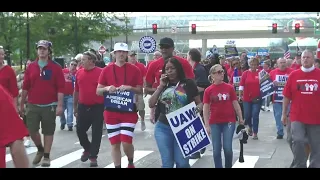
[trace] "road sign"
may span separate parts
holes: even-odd
[[[106,53],[106,49],[102,44],[99,48],[99,50],[98,50],[100,54],[105,54]]]
[[[171,30],[172,33],[177,33],[177,27],[172,27]]]
[[[153,37],[149,36],[143,36],[139,41],[139,47],[142,52],[145,53],[150,54],[148,53],[153,53],[155,51],[156,47],[156,41]]]

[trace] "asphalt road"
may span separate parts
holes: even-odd
[[[239,142],[236,138],[233,143],[234,155],[234,161],[233,168],[288,168],[292,160],[292,154],[287,143],[285,138],[281,140],[276,139],[276,130],[275,123],[272,112],[261,112],[260,116],[259,135],[259,140],[255,140],[249,139],[247,144],[244,145],[244,155],[245,163],[238,163],[239,151]],[[75,130],[72,132],[65,130],[60,130],[59,126],[60,126],[59,118],[57,118],[57,128],[51,154],[51,168],[89,168],[89,161],[84,163],[79,160],[83,150],[80,145]],[[150,123],[149,118],[150,109],[146,106],[146,112],[147,116],[146,121],[147,128],[145,131],[141,131],[139,122],[136,127],[134,140],[135,152],[135,159],[134,159],[136,168],[161,168],[161,160],[154,138],[154,125]],[[114,168],[111,156],[111,148],[105,130],[102,139],[101,148],[98,159],[99,168]],[[212,153],[212,148],[210,144],[206,152],[199,160],[190,160],[190,165],[194,168],[214,168]],[[29,158],[31,162],[36,152],[36,147],[32,146],[26,149]],[[12,159],[7,148],[6,162],[9,169],[13,167]],[[126,157],[122,157],[122,166],[126,167],[127,163]],[[87,135],[91,136],[90,129]],[[146,103],[148,98],[145,98]]]

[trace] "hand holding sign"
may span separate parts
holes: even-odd
[[[118,89],[121,91],[129,91],[133,88],[131,86],[125,85],[121,85]]]
[[[112,85],[110,86],[105,87],[107,92],[111,93],[115,93],[117,90],[115,86]]]

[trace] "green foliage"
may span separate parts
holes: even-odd
[[[29,12],[30,38],[30,49],[31,59],[35,58],[35,43],[40,40],[43,39],[51,41],[53,45],[54,56],[58,56],[70,54],[77,54],[76,49],[82,52],[88,48],[89,42],[94,41],[103,42],[111,37],[114,37],[124,33],[130,33],[131,29],[126,29],[124,25],[118,25],[114,22],[128,23],[128,19],[119,17],[115,14],[117,13],[95,12]],[[13,12],[15,13],[0,12],[0,44],[11,51],[13,56],[20,56],[22,60],[26,58],[27,40],[27,12]]]

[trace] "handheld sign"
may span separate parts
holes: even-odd
[[[239,76],[239,72],[237,68],[235,68],[234,71],[233,78],[233,82],[236,93],[239,98],[239,89],[241,78],[241,76]]]
[[[139,47],[142,52],[147,54],[152,53],[156,50],[156,41],[153,37],[149,36],[143,36],[139,41]]]
[[[263,70],[259,72],[260,91],[262,99],[274,94],[274,85],[268,73],[264,70]]]
[[[288,75],[276,75],[276,78],[275,79],[277,83],[275,87],[274,100],[274,102],[283,102],[283,90],[288,78]]]
[[[114,93],[107,93],[109,92],[104,93],[104,105],[106,110],[113,110],[125,112],[134,112],[135,110],[134,105],[135,107],[135,95],[133,92],[129,91],[119,91],[119,90]]]
[[[196,104],[193,102],[177,110],[166,115],[167,119],[173,132],[177,142],[184,157],[185,158],[195,153],[209,145],[211,143],[211,139],[206,131],[202,120],[200,114],[196,110]]]

